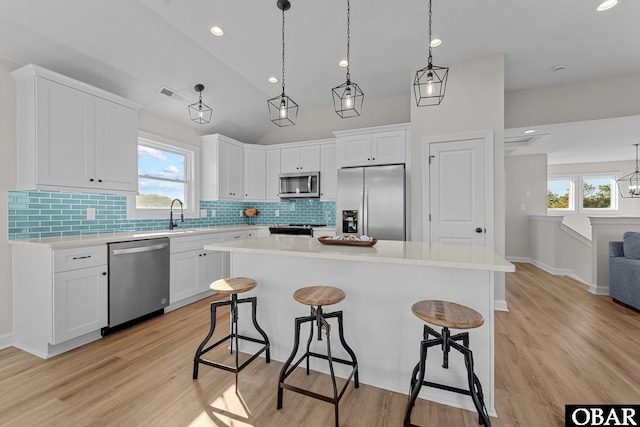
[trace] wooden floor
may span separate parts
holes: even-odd
[[[202,366],[199,380],[191,380],[193,352],[208,329],[208,304],[205,300],[107,337],[99,341],[46,361],[13,348],[0,351],[0,425],[21,426],[196,426],[317,427],[333,425],[333,408],[330,404],[285,391],[284,409],[276,411],[276,385],[281,363],[258,359],[241,372],[239,393],[235,394],[233,374]],[[496,312],[496,408],[499,418],[492,418],[493,427],[519,426],[544,427],[564,425],[564,404],[630,403],[640,403],[640,313],[612,303],[610,297],[590,295],[585,286],[565,277],[551,276],[528,264],[517,264],[517,272],[507,274],[507,296],[510,312]],[[406,396],[362,385],[359,390],[348,389],[341,403],[341,425],[345,427],[401,426]],[[477,417],[474,413],[419,400],[412,419],[417,424],[441,427],[477,427]],[[296,375],[295,381],[318,391],[328,390],[327,376],[320,374]],[[228,328],[228,316],[221,313],[220,329]],[[222,349],[216,356],[227,357],[227,351]]]

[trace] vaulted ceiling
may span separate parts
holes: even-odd
[[[221,133],[246,142],[256,142],[274,126],[269,120],[266,100],[281,93],[281,85],[266,82],[271,75],[281,79],[281,11],[276,8],[276,0],[0,0],[0,57],[20,64],[35,63],[126,97],[146,109],[198,128],[202,133]],[[503,0],[433,0],[433,35],[445,42],[433,51],[435,65],[444,65],[497,54],[505,54],[505,91],[639,72],[640,24],[640,1],[622,0],[619,6],[602,13],[596,12],[597,0],[545,0],[525,1]],[[365,92],[365,111],[367,100],[409,93],[411,73],[427,64],[427,0],[351,0],[351,77]],[[346,56],[346,0],[291,0],[292,6],[286,13],[286,91],[305,111],[332,105],[331,88],[345,81],[345,70],[336,64]],[[198,100],[194,84],[204,83],[203,101],[214,109],[212,123],[198,126],[189,120],[187,105]],[[213,24],[224,28],[224,37],[213,37],[208,30]],[[175,90],[178,96],[171,99],[159,93],[162,86]],[[478,84],[492,77],[478,75]],[[558,64],[567,68],[563,71],[553,71]]]

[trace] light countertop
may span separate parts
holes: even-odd
[[[306,257],[322,259],[329,259],[426,266],[480,270],[507,272],[515,272],[515,266],[493,252],[491,248],[456,245],[431,244],[422,242],[378,241],[374,247],[367,247],[325,245],[321,244],[318,239],[302,236],[274,235],[251,239],[205,245],[203,249],[233,252]]]

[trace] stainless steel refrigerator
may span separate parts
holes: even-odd
[[[382,240],[406,240],[405,213],[405,170],[404,165],[390,165],[386,166],[377,166],[338,169],[338,185],[336,211],[337,234],[364,234]]]

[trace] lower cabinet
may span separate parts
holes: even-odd
[[[14,269],[13,274],[14,319],[13,330],[14,346],[45,359],[100,338],[100,330],[108,324],[108,284],[107,245],[58,249],[48,247],[15,244],[13,248]]]
[[[229,271],[228,256],[226,252],[205,251],[202,246],[212,243],[218,243],[226,241],[226,233],[208,235],[207,237],[199,236],[194,238],[188,237],[171,238],[170,279],[170,305],[167,309],[172,310],[183,306],[202,298],[202,293],[209,292],[209,286],[211,282],[227,276]]]
[[[52,344],[59,344],[63,342],[100,329],[107,325],[108,313],[107,307],[108,291],[107,265],[73,270],[54,274],[53,295],[53,335]]]

